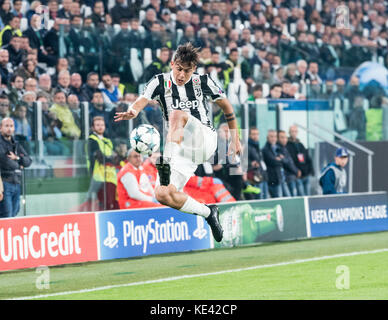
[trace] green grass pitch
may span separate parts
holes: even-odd
[[[106,300],[112,299],[137,300],[214,300],[270,300],[310,299],[314,300],[371,299],[388,300],[388,232],[380,232],[327,238],[260,244],[253,246],[171,254],[52,267],[47,270],[49,279],[46,288],[39,287],[41,273],[34,269],[5,272],[0,273],[0,299],[29,298],[39,299]]]

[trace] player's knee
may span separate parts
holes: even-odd
[[[166,186],[159,186],[155,191],[155,197],[158,202],[164,205],[168,205],[170,197],[168,189]]]
[[[159,186],[155,191],[155,196],[158,202],[164,205],[171,206],[173,205],[174,201],[174,194],[176,191],[176,190],[175,186],[171,185],[167,185],[169,186]]]

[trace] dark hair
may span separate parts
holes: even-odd
[[[178,46],[178,47],[173,58],[173,61],[192,66],[196,66],[198,64],[199,60],[199,48],[196,48],[189,42],[186,43]]]
[[[93,72],[89,72],[87,75],[87,80],[89,80],[91,76],[95,75],[99,76],[100,75],[96,72],[92,71]]]
[[[253,87],[253,91],[259,91],[257,90],[263,91],[263,88],[261,84],[257,84]]]
[[[272,84],[270,88],[270,90],[274,89],[276,87],[282,88],[281,84],[277,83],[273,84]]]

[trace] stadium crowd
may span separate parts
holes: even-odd
[[[71,153],[69,141],[89,138],[84,133],[82,104],[88,104],[89,126],[95,116],[104,118],[106,128],[104,135],[113,141],[113,149],[119,149],[128,141],[129,129],[128,124],[113,125],[113,115],[135,101],[144,84],[155,74],[170,71],[169,62],[173,51],[178,45],[189,41],[201,48],[201,61],[197,71],[212,74],[228,93],[231,83],[242,83],[246,86],[250,101],[263,98],[272,99],[349,99],[349,106],[345,111],[348,127],[357,131],[357,139],[377,140],[382,138],[381,129],[368,128],[368,120],[374,124],[378,122],[362,108],[363,99],[367,99],[372,112],[388,103],[382,90],[360,90],[359,79],[351,75],[355,68],[365,61],[376,61],[386,66],[388,62],[387,45],[387,8],[383,1],[348,1],[340,13],[337,9],[344,2],[333,0],[274,0],[252,1],[166,0],[119,0],[115,1],[101,0],[50,0],[46,1],[2,0],[0,4],[0,120],[9,116],[15,121],[15,139],[21,142],[30,155],[30,142],[37,138],[37,101],[42,107],[42,135],[46,155],[67,155]],[[269,183],[269,193],[273,196],[288,195],[287,191],[279,191],[278,184],[287,180],[291,195],[308,183],[304,171],[300,169],[286,179],[282,165],[271,173],[271,162],[264,146],[261,151],[252,137],[249,145],[262,155],[267,168],[268,182],[275,176],[277,183]],[[262,191],[258,197],[265,197],[267,193],[263,178],[252,167],[260,167],[260,160],[255,158],[248,174],[243,176],[238,187],[231,188],[222,170],[215,164],[213,176],[219,177],[236,200],[256,194],[259,187]],[[157,105],[149,105],[138,121],[151,123],[160,131],[162,127],[161,113]],[[286,133],[269,131],[267,149],[274,151],[269,145],[276,145],[281,149],[288,145]],[[216,126],[222,132],[222,121]],[[290,131],[290,140],[296,139]]]

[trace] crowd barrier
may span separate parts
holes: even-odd
[[[156,208],[144,210],[124,210],[44,216],[17,217],[0,220],[0,271],[28,268],[143,256],[148,255],[237,246],[262,242],[278,241],[359,233],[383,231],[388,230],[387,202],[387,192],[375,192],[344,195],[318,196],[274,199],[255,201],[245,201],[219,205],[221,222],[224,228],[224,238],[221,243],[214,243],[210,228],[202,217],[188,214],[183,214],[171,208]]]

